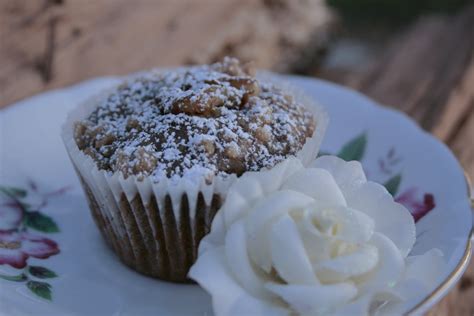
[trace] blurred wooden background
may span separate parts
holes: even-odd
[[[279,71],[320,77],[350,86],[387,105],[395,107],[407,113],[452,149],[470,177],[474,180],[474,4],[461,7],[453,14],[425,13],[395,27],[373,27],[369,22],[365,27],[355,28],[345,23],[337,11],[327,6],[323,0],[202,0],[198,1],[104,0],[3,0],[0,4],[0,108],[31,95],[54,88],[62,87],[96,76],[119,75],[158,66],[211,62],[227,55],[237,56],[245,60],[254,60],[258,66]],[[456,288],[431,311],[429,315],[474,315],[474,263]]]

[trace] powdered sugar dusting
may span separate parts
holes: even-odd
[[[124,175],[150,176],[157,182],[161,177],[176,178],[186,177],[192,180],[204,178],[210,179],[215,175],[241,174],[246,171],[253,171],[271,167],[287,157],[296,154],[303,146],[307,137],[311,136],[315,127],[314,118],[305,108],[272,84],[257,81],[251,70],[235,59],[227,58],[216,64],[186,68],[162,74],[150,73],[125,83],[119,87],[98,105],[97,109],[85,120],[76,124],[75,131],[76,142],[80,149],[93,158],[101,169],[113,172],[121,171]]]

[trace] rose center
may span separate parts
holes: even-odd
[[[19,249],[21,247],[21,243],[17,241],[8,242],[4,241],[0,241],[0,248],[9,249]]]

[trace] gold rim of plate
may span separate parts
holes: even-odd
[[[462,275],[470,261],[472,248],[472,239],[474,235],[474,229],[471,229],[471,231],[466,242],[466,247],[463,256],[460,261],[456,267],[442,283],[420,302],[415,306],[407,312],[407,315],[413,315],[421,308],[425,305],[430,303],[434,300],[437,299],[440,294],[446,291],[457,282]],[[470,200],[471,211],[474,211],[474,198],[471,194],[473,188],[472,183],[467,173],[464,171],[466,182],[468,195],[468,199]]]

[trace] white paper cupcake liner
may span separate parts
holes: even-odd
[[[177,282],[187,282],[187,271],[197,258],[197,251],[200,240],[209,231],[212,219],[224,200],[229,187],[237,177],[233,175],[227,176],[215,176],[210,183],[208,179],[166,178],[154,179],[150,177],[139,179],[133,175],[125,178],[121,172],[113,173],[98,169],[94,160],[79,149],[74,138],[74,123],[86,118],[102,100],[107,97],[111,90],[107,90],[83,103],[70,113],[62,129],[62,137],[71,160],[80,178],[90,206],[92,214],[105,239],[124,263],[142,273],[162,279]],[[308,139],[300,152],[296,156],[306,165],[316,157],[328,122],[327,113],[313,101],[291,87],[287,87],[280,79],[275,79],[268,74],[261,74],[264,78],[288,90],[311,111],[316,119],[316,128],[312,137]]]

